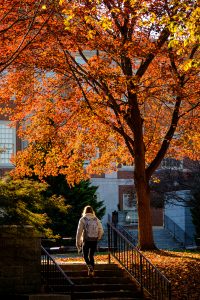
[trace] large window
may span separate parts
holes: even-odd
[[[125,194],[124,192],[123,197],[123,210],[126,211],[127,211],[126,218],[125,218],[127,223],[133,224],[137,224],[138,222],[138,214],[136,200],[136,195],[134,194],[135,195],[129,194]]]
[[[12,166],[11,162],[10,161],[11,157],[16,153],[16,129],[12,127],[9,126],[10,121],[0,121],[0,166],[3,167],[8,167]]]
[[[130,193],[126,194],[128,193],[123,193],[123,210],[135,210],[136,208],[136,202],[135,193],[133,196],[132,192],[130,195]]]
[[[178,170],[183,170],[183,160],[178,160],[171,158],[164,158],[161,163],[161,169],[165,169]]]

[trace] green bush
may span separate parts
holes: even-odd
[[[12,179],[9,175],[0,180],[0,207],[1,211],[0,220],[0,224],[13,225],[32,225],[36,230],[42,234],[47,237],[54,237],[53,231],[51,228],[52,221],[46,210],[46,207],[50,207],[58,211],[67,213],[69,207],[65,206],[64,197],[52,195],[46,198],[45,193],[48,187],[47,183],[43,183],[29,179]]]
[[[0,224],[31,225],[46,238],[59,237],[75,237],[78,221],[81,216],[83,208],[87,205],[91,205],[100,219],[105,214],[105,208],[102,201],[98,202],[96,194],[97,187],[91,186],[90,181],[83,181],[71,188],[67,183],[64,176],[60,175],[56,177],[50,177],[46,179],[46,182],[39,182],[38,180],[28,179],[14,179],[8,176],[0,180]]]

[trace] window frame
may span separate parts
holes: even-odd
[[[5,126],[4,129],[10,129],[11,131],[11,138],[10,137],[6,137],[6,132],[3,132],[3,129],[0,133],[0,149],[3,149],[6,145],[7,144],[12,144],[12,153],[7,153],[7,157],[3,158],[2,155],[7,152],[3,152],[2,154],[0,150],[0,169],[1,168],[9,168],[14,166],[10,161],[11,157],[16,154],[16,127],[10,126],[11,122],[6,120],[0,120],[0,128],[2,124],[3,125]],[[12,142],[13,143],[9,143],[9,142],[5,140],[8,140],[10,139]],[[3,142],[4,140],[6,142]],[[2,161],[3,159],[3,163]],[[3,145],[5,146],[2,146]]]

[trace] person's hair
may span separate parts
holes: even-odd
[[[88,205],[89,206],[85,206],[83,210],[82,216],[85,216],[85,214],[90,213],[94,214],[95,216],[95,213],[92,207]]]

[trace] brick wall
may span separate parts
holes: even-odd
[[[120,179],[133,179],[134,175],[134,172],[133,171],[119,170],[117,173],[117,178]]]
[[[36,293],[40,291],[41,281],[41,241],[39,236],[34,232],[33,227],[29,226],[19,227],[21,226],[11,225],[13,226],[2,225],[0,228],[0,299],[2,295],[22,294],[31,293]]]
[[[161,208],[153,208],[152,206],[151,210],[152,220],[152,225],[155,226],[163,226],[163,209]]]

